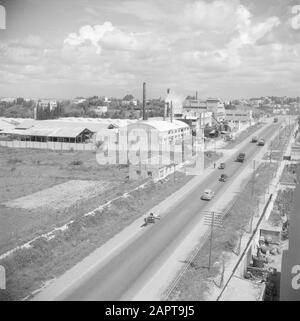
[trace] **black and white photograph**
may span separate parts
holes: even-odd
[[[103,318],[123,320],[161,317],[200,320],[200,301],[300,301],[300,0],[0,0],[0,301],[98,301]]]

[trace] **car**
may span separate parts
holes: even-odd
[[[260,146],[264,146],[265,144],[265,140],[263,139],[261,139],[259,140],[257,145]]]
[[[225,163],[220,163],[219,167],[217,168],[221,169],[225,169]]]
[[[222,174],[220,177],[219,181],[224,182],[226,182],[228,178],[228,175],[226,174]]]
[[[257,136],[253,136],[251,141],[252,143],[256,143],[258,141],[258,137]]]
[[[246,154],[244,153],[240,153],[237,158],[236,161],[239,162],[244,162]]]
[[[201,198],[203,200],[208,200],[208,201],[212,199],[214,196],[214,192],[212,190],[208,189],[206,189],[202,195]]]

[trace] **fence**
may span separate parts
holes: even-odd
[[[40,149],[61,150],[67,150],[84,151],[84,150],[88,151],[92,151],[96,149],[95,143],[78,143],[56,142],[50,142],[52,141],[44,142],[23,141],[15,140],[11,141],[5,140],[1,141],[0,139],[0,146],[14,148],[27,148]]]

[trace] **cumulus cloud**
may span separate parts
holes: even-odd
[[[285,44],[279,39],[273,36],[282,22],[278,17],[266,12],[257,16],[257,11],[250,9],[246,4],[242,5],[239,0],[187,1],[175,0],[168,4],[162,1],[150,0],[146,4],[130,0],[116,4],[112,2],[108,5],[98,4],[93,7],[91,2],[86,10],[89,18],[95,12],[93,20],[96,24],[92,25],[91,20],[85,19],[81,28],[75,30],[65,28],[65,34],[51,42],[32,34],[26,38],[0,44],[1,71],[37,76],[45,81],[96,84],[100,85],[118,84],[127,88],[146,81],[157,95],[165,94],[166,88],[171,88],[171,93],[199,90],[213,90],[208,94],[213,96],[217,84],[226,83],[227,77],[233,76],[246,82],[246,74],[254,85],[259,73],[267,74],[271,67],[271,62],[279,68],[285,69],[293,63],[295,70],[300,52],[293,43]],[[110,21],[96,22],[105,14]],[[173,97],[173,104],[180,103],[183,98]],[[272,79],[269,75],[259,79]],[[294,55],[288,54],[289,50]]]
[[[185,24],[193,29],[204,31],[215,32],[229,33],[233,32],[236,27],[237,19],[238,17],[235,12],[237,5],[237,1],[232,1],[219,0],[211,2],[201,1],[196,1],[189,4],[185,7],[183,16],[183,20]]]
[[[234,23],[233,28],[230,29],[231,35],[231,39],[225,46],[211,50],[196,50],[186,54],[186,59],[191,59],[199,65],[206,65],[203,67],[214,66],[220,70],[225,70],[238,67],[242,64],[241,50],[247,46],[253,46],[267,34],[280,24],[280,19],[277,17],[268,17],[265,21],[257,23],[253,23],[252,15],[246,7],[236,2],[226,5],[225,1],[215,1],[211,3],[203,3],[201,1],[197,3],[195,11],[193,13],[195,20],[201,23],[204,13],[211,17],[211,28],[215,28],[215,30],[223,30],[225,20],[219,17],[220,11],[214,17],[213,13],[218,8],[222,8],[221,12],[226,12],[225,17],[226,21],[230,18]],[[196,19],[197,15],[199,11],[199,20]]]
[[[81,27],[78,34],[74,33],[70,33],[66,39],[63,42],[72,46],[77,46],[84,43],[84,42],[89,41],[93,44],[92,45],[96,47],[98,55],[100,52],[101,54],[101,47],[99,44],[100,40],[105,36],[105,34],[113,32],[115,28],[112,26],[111,22],[106,22],[102,25],[97,25],[93,27],[89,25],[88,25]]]
[[[65,44],[76,47],[90,42],[96,49],[96,53],[98,54],[102,53],[102,49],[105,48],[109,50],[121,50],[141,52],[142,51],[146,51],[150,53],[156,50],[163,50],[168,42],[160,37],[159,35],[153,35],[152,32],[125,32],[113,26],[111,22],[108,21],[104,23],[105,24],[92,26],[88,25],[81,27],[78,33],[70,33],[64,41]]]

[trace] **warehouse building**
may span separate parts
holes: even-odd
[[[32,127],[34,128],[22,129],[14,129],[3,131],[2,135],[4,134],[12,139],[24,141],[39,142],[58,142],[79,143],[89,142],[94,133],[90,130],[84,127],[62,128]]]
[[[10,146],[7,141],[31,142],[34,142],[32,144],[12,144],[12,147],[23,147],[44,148],[51,148],[52,144],[48,144],[48,142],[52,142],[69,143],[68,145],[64,146],[64,143],[58,147],[62,149],[67,149],[71,148],[70,143],[74,143],[86,144],[90,143],[90,149],[92,149],[96,141],[103,141],[108,132],[115,132],[119,130],[119,128],[125,127],[130,121],[115,119],[111,120],[107,119],[79,118],[61,118],[63,119],[49,120],[41,120],[27,119],[22,121],[18,124],[5,128],[4,130],[0,130],[0,136],[6,140],[6,143],[1,143],[1,145]],[[40,143],[35,146],[34,141]],[[47,143],[45,146],[41,143]],[[57,146],[52,148],[58,149]]]
[[[134,179],[150,177],[154,179],[161,179],[177,169],[175,168],[185,161],[185,156],[182,149],[183,143],[191,140],[191,129],[189,125],[179,120],[172,119],[172,121],[160,120],[150,120],[137,121],[136,123],[127,126],[127,151],[133,157],[129,158],[129,178]],[[126,149],[121,146],[121,150],[126,150]]]
[[[227,110],[226,111],[226,120],[229,122],[240,122],[244,123],[248,122],[252,123],[253,121],[252,110],[248,109],[229,109]]]
[[[196,116],[198,116],[203,113],[212,113],[213,118],[217,121],[219,122],[225,119],[225,109],[224,104],[219,100],[221,99],[213,98],[208,98],[207,100],[193,99],[186,99],[183,103],[183,115]]]

